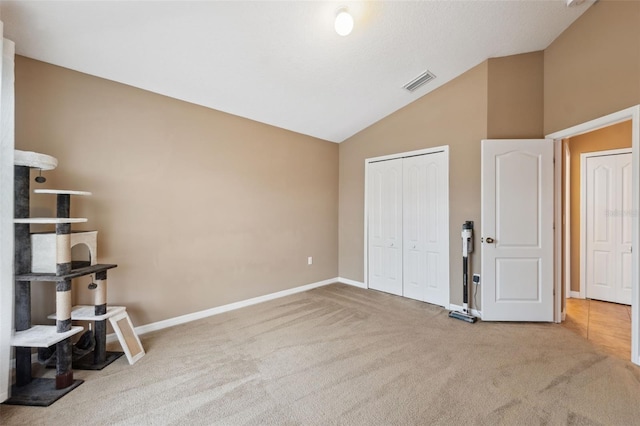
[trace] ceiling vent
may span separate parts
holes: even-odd
[[[435,79],[435,75],[428,70],[423,73],[414,79],[403,86],[403,88],[411,92],[415,91],[418,88],[434,79]]]

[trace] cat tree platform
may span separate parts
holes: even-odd
[[[125,352],[113,351],[107,351],[104,347],[102,354],[100,350],[96,350],[77,360],[73,360],[72,367],[78,370],[100,370],[122,356]],[[108,306],[105,314],[96,314],[96,307],[93,305],[77,305],[72,307],[71,314],[72,321],[104,321],[116,315],[126,312],[126,307],[122,306]],[[96,330],[96,339],[103,339],[107,336],[98,335],[98,330]],[[51,314],[47,318],[56,320],[56,314]]]
[[[19,347],[32,347],[47,348],[72,336],[79,333],[84,329],[80,326],[75,326],[71,327],[71,330],[64,332],[57,332],[56,326],[36,325],[26,330],[15,332],[11,340],[11,345]]]

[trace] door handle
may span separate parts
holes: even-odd
[[[389,247],[391,248],[394,247],[394,243],[390,243]]]
[[[490,244],[494,243],[494,239],[490,237],[487,237],[485,240],[486,242]]]

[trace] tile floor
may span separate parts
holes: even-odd
[[[567,298],[566,312],[567,310],[566,320],[561,324],[574,331],[611,354],[626,360],[630,360],[631,306],[594,300]]]

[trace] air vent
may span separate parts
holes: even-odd
[[[423,73],[408,83],[403,86],[403,88],[411,92],[415,91],[418,88],[434,79],[435,79],[435,75],[428,70]]]

